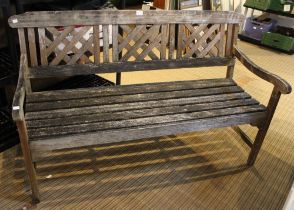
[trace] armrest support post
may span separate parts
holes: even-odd
[[[18,82],[16,90],[14,96],[12,106],[12,117],[14,121],[24,121],[24,111],[23,107],[25,98],[25,92],[26,94],[25,87],[25,80],[24,76],[25,72],[25,68],[27,68],[27,60],[26,55],[23,55],[22,53],[20,61],[20,66]]]
[[[228,65],[227,68],[226,78],[231,79],[233,78],[234,74],[235,62],[235,58],[233,63],[232,61],[232,64]]]

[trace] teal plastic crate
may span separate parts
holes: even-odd
[[[269,32],[265,33],[264,34],[262,40],[262,44],[268,46],[279,49],[289,52],[290,52],[294,51],[294,38],[289,36],[286,36],[281,34]]]

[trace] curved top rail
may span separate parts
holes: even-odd
[[[121,24],[180,24],[184,23],[197,24],[241,24],[244,20],[244,15],[234,12],[220,12],[206,11],[184,10],[156,11],[157,10],[149,11],[123,10],[119,11],[108,11],[106,10],[102,11],[92,10],[90,11],[54,11],[30,12],[19,15],[16,15],[9,18],[9,24],[12,28],[31,27],[39,27],[62,26],[78,25]]]

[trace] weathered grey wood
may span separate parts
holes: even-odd
[[[140,55],[135,59],[139,61],[144,61],[145,57],[151,52],[155,48],[159,48],[159,49],[163,46],[160,43],[160,42],[162,39],[163,34],[161,33],[162,34],[153,33],[152,37],[150,37],[149,41],[150,43],[146,49],[141,53],[140,54]],[[160,53],[160,57],[163,58],[162,55],[163,55],[162,50],[161,48]],[[166,59],[161,59],[164,60]],[[156,59],[157,61],[157,58]]]
[[[120,52],[129,45],[129,41],[130,42],[140,33],[143,28],[146,28],[146,25],[140,25],[136,26],[132,31],[128,26],[120,26],[129,34],[124,38],[123,38],[119,46],[119,52]],[[139,40],[134,40],[137,41]]]
[[[170,106],[155,108],[149,108],[151,107],[143,108],[140,107],[135,110],[127,110],[109,113],[110,112],[102,112],[98,106],[97,108],[99,112],[94,114],[94,113],[83,115],[67,116],[66,121],[59,117],[56,117],[54,112],[52,112],[52,118],[40,120],[41,119],[31,119],[27,121],[28,128],[37,128],[57,126],[74,125],[78,125],[87,123],[108,121],[113,120],[123,120],[136,118],[156,116],[163,115],[170,115],[175,114],[195,112],[215,110],[237,107],[254,106],[258,105],[258,101],[251,99],[247,100],[240,100],[228,101],[211,103],[207,103],[191,104],[178,106]]]
[[[247,69],[259,77],[273,84],[280,92],[284,94],[288,94],[291,93],[292,89],[291,85],[283,79],[280,77],[270,72],[269,72],[262,68],[257,65],[250,60],[241,50],[236,47],[234,49],[234,54],[243,65],[247,67]]]
[[[28,31],[29,49],[30,55],[30,63],[32,67],[34,67],[38,65],[37,55],[36,48],[36,41],[35,32],[35,28],[29,28],[27,29]]]
[[[226,58],[191,58],[193,59],[177,60],[160,60],[144,61],[120,62],[100,64],[86,64],[80,65],[78,64],[74,65],[58,66],[42,67],[31,68],[29,71],[29,78],[41,78],[61,76],[87,75],[89,74],[106,73],[127,72],[136,71],[157,70],[185,68],[198,67],[221,66],[226,66],[231,65],[234,59]]]
[[[115,62],[119,61],[119,56],[118,41],[118,36],[119,34],[118,29],[118,25],[112,25],[112,49],[113,61]]]
[[[93,30],[94,42],[94,62],[95,64],[99,64],[100,62],[100,39],[99,30],[99,26],[93,26]]]
[[[22,74],[27,75],[28,75],[27,69],[28,63],[27,55],[28,57],[27,50],[25,34],[25,30],[23,28],[19,28],[21,29],[18,29],[19,42],[20,50],[21,55],[25,55],[25,57],[23,59],[21,56],[20,65],[20,71],[21,69],[24,73]],[[30,93],[31,91],[31,85],[30,80],[29,80],[24,76],[25,84],[26,82],[25,88],[26,92]],[[23,62],[23,66],[22,64]]]
[[[25,29],[23,28],[19,28],[18,31],[19,41],[20,49],[20,53],[26,55],[27,55],[26,39],[25,36]]]
[[[106,24],[102,25],[103,37],[103,61],[104,63],[108,63],[109,61],[109,25],[104,25]]]
[[[12,105],[12,117],[14,121],[20,121],[24,120],[24,103],[26,94],[25,87],[26,83],[25,82],[25,69],[27,65],[27,59],[26,54],[21,54],[20,62],[20,66],[18,82],[15,92]]]
[[[131,56],[134,56],[134,52],[136,52],[140,47],[145,45],[146,40],[150,39],[154,34],[154,33],[158,33],[160,26],[161,25],[153,25],[146,33],[142,35],[140,39],[132,46],[131,50],[129,50],[124,56],[123,54],[122,60],[124,61],[128,61]],[[150,48],[149,46],[147,47],[149,50],[150,52]]]
[[[9,25],[14,28],[19,27],[38,27],[61,26],[86,25],[90,26],[94,25],[125,24],[173,24],[182,23],[180,24],[189,23],[203,23],[211,24],[209,23],[222,24],[224,23],[239,24],[244,21],[244,16],[240,14],[232,12],[222,12],[200,11],[181,11],[177,10],[163,11],[144,11],[142,15],[137,15],[136,11],[132,10],[127,10],[119,11],[86,11],[66,11],[44,12],[31,12],[19,15],[13,16],[9,18]],[[69,18],[63,18],[65,17],[71,17]]]
[[[185,26],[193,33],[187,38],[188,37],[184,37],[184,42],[186,42],[186,47],[193,48],[195,44],[191,41],[198,40],[200,40],[202,36],[200,34],[201,31],[203,31],[203,33],[207,33],[208,29],[208,27],[207,29],[208,24],[203,24],[199,25],[196,29],[190,24],[185,24]],[[199,45],[204,48],[208,47],[207,46],[207,43],[205,42],[203,42]],[[201,54],[201,49],[200,51],[198,47],[196,50],[196,53],[198,56],[200,52]]]
[[[240,26],[239,24],[234,24],[233,40],[233,44],[234,46],[237,45],[238,36],[239,32]]]
[[[182,98],[174,99],[168,99],[151,101],[137,102],[114,104],[102,105],[86,107],[82,107],[76,108],[72,107],[69,109],[64,109],[54,110],[54,114],[52,110],[33,112],[26,112],[26,120],[37,119],[41,119],[52,118],[53,114],[56,117],[65,118],[69,116],[74,116],[86,114],[93,114],[103,112],[114,112],[119,111],[132,110],[140,108],[154,108],[172,106],[178,106],[191,104],[208,103],[214,103],[227,101],[242,100],[248,100],[251,98],[249,94],[242,92],[243,93],[220,94],[219,95],[205,96],[190,97],[183,100]]]
[[[52,139],[46,139],[31,141],[30,144],[32,150],[45,149],[54,149],[71,148],[84,146],[88,145],[95,145],[125,141],[169,135],[173,135],[182,133],[186,132],[199,131],[214,128],[230,127],[230,126],[246,124],[251,123],[260,123],[264,117],[264,113],[263,112],[259,113],[251,113],[228,116],[217,117],[212,120],[211,118],[206,119],[202,119],[172,123],[157,125],[152,125],[143,127],[140,129],[136,128],[132,128],[116,130],[104,131],[97,133],[93,133],[74,135],[75,136],[70,135],[59,137]]]
[[[161,60],[166,60],[167,42],[168,44],[168,25],[164,24],[161,27],[161,45],[160,54]]]
[[[200,39],[201,40],[197,40],[197,42],[192,48],[188,50],[184,57],[187,58],[191,57],[192,56],[194,52],[196,52],[199,47],[211,36],[213,32],[219,28],[220,26],[219,24],[215,24],[211,26],[208,30]]]
[[[52,46],[53,43],[54,45],[54,40],[50,40],[53,39],[54,39],[54,35],[55,37],[59,37],[60,36],[60,32],[54,27],[46,27],[47,33],[51,33],[47,35],[49,36],[47,37],[45,32],[45,40],[46,46]],[[52,53],[56,55],[60,54],[63,51],[56,47],[57,48],[53,49]],[[69,41],[67,39],[63,39],[61,43],[60,41],[60,44],[67,45],[69,44]],[[70,60],[70,57],[66,54],[63,59],[66,63],[67,62]],[[48,63],[48,59],[47,58],[50,54],[48,56],[48,51],[46,48],[46,59]],[[75,31],[72,31],[70,35],[75,34]],[[75,48],[72,48],[73,53],[75,53]],[[50,36],[50,39],[49,38]]]
[[[143,25],[141,29],[142,30],[139,30],[137,34],[133,37],[133,41],[136,42],[138,42],[143,35],[147,32],[146,25]],[[130,34],[132,31],[131,27],[127,25],[120,25],[120,26],[126,33]],[[158,58],[156,54],[151,51],[148,53],[152,60],[157,60]],[[148,44],[147,43],[143,43],[144,44],[139,47],[144,51],[148,46]],[[129,42],[125,47],[126,50],[129,51],[130,51],[132,47]],[[123,37],[119,36],[120,40],[120,42],[122,42],[126,39],[129,37],[127,37],[121,38]],[[134,57],[138,57],[139,56],[138,52],[134,51],[133,54]],[[136,28],[141,26],[140,25],[136,27]],[[122,56],[121,57],[122,59]]]
[[[51,66],[58,65],[64,58],[71,49],[75,47],[76,43],[80,41],[80,40],[89,29],[89,27],[83,27],[72,39],[70,43],[64,47],[62,51],[58,54],[56,56],[51,62],[49,65]]]
[[[208,88],[217,87],[236,86],[236,84],[233,80],[223,79],[208,79],[204,80],[181,81],[169,82],[165,82],[146,84],[141,84],[118,86],[97,87],[89,88],[83,88],[71,90],[60,90],[48,91],[36,92],[27,95],[26,100],[28,103],[49,101],[64,100],[85,98],[94,97],[99,97],[115,95],[125,95],[145,93],[160,92],[179,90],[203,89]]]
[[[226,41],[225,56],[227,57],[231,57],[232,55],[233,39],[234,28],[233,24],[228,24],[227,33]]]
[[[80,42],[82,45],[82,47],[75,53],[74,54],[71,58],[67,63],[67,65],[72,65],[76,63],[79,59],[83,58],[82,56],[84,55],[86,51],[87,51],[92,47],[93,43],[93,36],[92,36],[86,41],[80,41]],[[87,58],[86,60],[88,60]]]
[[[175,45],[175,24],[170,24],[169,27],[170,32],[169,33],[169,59],[174,59]]]
[[[41,65],[44,66],[48,65],[47,55],[46,44],[45,28],[38,28],[39,43],[40,51],[40,55]]]
[[[47,55],[51,54],[58,46],[59,44],[63,42],[67,35],[68,37],[69,33],[73,32],[74,28],[74,26],[68,26],[70,27],[66,27],[60,34],[55,28],[51,27],[47,27],[47,29],[53,36],[55,35],[56,37],[52,43],[48,46],[47,51]]]
[[[18,29],[19,43],[21,56],[20,63],[20,75],[23,74],[23,78],[25,85],[25,89],[27,93],[33,92],[32,91],[31,87],[31,83],[30,80],[26,77],[28,77],[28,60],[27,55],[28,57],[26,42],[25,31],[23,28],[19,28],[21,29]]]
[[[239,30],[239,25],[237,24],[229,24],[227,33],[226,46],[225,56],[230,57],[234,56],[233,55],[233,51],[234,45],[238,44],[237,43],[237,41]],[[227,69],[226,78],[231,79],[233,78],[234,74],[235,63],[232,63],[234,64],[228,66]]]
[[[117,103],[136,102],[165,99],[194,97],[197,96],[214,95],[228,93],[233,93],[244,92],[241,88],[237,86],[231,86],[233,87],[209,88],[203,90],[199,89],[200,90],[187,90],[177,91],[165,92],[147,93],[141,94],[125,95],[124,97],[116,96],[103,97],[93,98],[75,99],[63,101],[42,102],[40,103],[27,103],[26,108],[27,111],[32,111],[52,109],[57,109],[75,107],[81,107],[98,105],[107,104]]]
[[[24,161],[26,169],[29,179],[32,192],[32,202],[35,203],[39,203],[40,201],[40,195],[38,187],[36,172],[33,164],[30,150],[28,134],[27,135],[27,130],[26,126],[25,121],[21,121],[17,120],[16,123],[18,129],[19,137],[23,155],[24,157]]]
[[[227,65],[227,69],[226,78],[231,79],[233,78],[235,65],[233,64],[228,66]]]
[[[213,122],[213,118],[221,116],[235,116],[235,120],[239,120],[237,115],[247,113],[265,113],[265,108],[259,105],[254,105],[256,106],[227,108],[223,109],[205,111],[184,113],[182,114],[175,114],[159,116],[150,117],[134,118],[135,119],[128,118],[127,120],[111,121],[104,120],[104,121],[96,123],[96,122],[80,124],[79,125],[59,126],[55,127],[37,128],[38,129],[31,128],[28,130],[29,136],[32,140],[35,138],[54,137],[52,136],[64,135],[77,134],[89,132],[96,132],[102,130],[120,129],[123,128],[138,127],[139,130],[141,126],[155,125],[156,124],[173,123],[183,121],[195,120],[199,119],[210,118]]]
[[[220,29],[221,38],[220,40],[218,50],[219,48],[218,55],[218,56],[223,57],[224,57],[225,54],[224,53],[225,35],[225,30],[226,24],[221,24]]]
[[[281,94],[281,93],[278,88],[275,87],[272,92],[270,100],[267,107],[267,114],[265,120],[259,126],[259,130],[257,134],[250,153],[247,161],[247,165],[251,166],[254,164],[258,154],[261,148],[263,142],[268,130],[273,117],[275,111],[279,101]]]
[[[184,48],[183,44],[184,46],[183,39],[185,26],[183,24],[179,24],[178,27],[178,35],[177,48],[177,52],[176,57],[177,59],[181,59],[182,58],[183,48]]]
[[[209,42],[209,43],[204,50],[202,50],[200,54],[197,56],[200,58],[202,58],[208,54],[212,49],[221,39],[221,35],[219,32],[214,38],[213,40]]]

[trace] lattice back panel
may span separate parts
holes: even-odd
[[[20,37],[24,37],[26,45],[24,45],[22,51],[25,51],[28,55],[30,66],[47,65],[61,65],[68,64],[66,65],[86,63],[100,63],[100,60],[104,62],[109,62],[110,60],[109,46],[112,44],[112,40],[111,36],[112,32],[112,27],[109,25],[101,25],[97,26],[78,26],[56,27],[34,28],[30,28],[20,29],[19,32]]]
[[[178,39],[177,58],[188,58],[195,57],[199,58],[210,57],[224,56],[225,31],[225,24],[194,24],[196,25],[188,24],[180,24],[178,28]]]
[[[27,52],[30,66],[47,65],[65,65],[89,63],[99,63],[125,61],[140,61],[174,59],[203,58],[208,57],[220,57],[231,56],[232,46],[235,42],[238,29],[238,24],[158,24],[131,24],[123,24],[121,25],[76,26],[58,27],[31,28],[19,29],[20,39],[26,39],[21,50]]]
[[[118,25],[118,34],[117,38],[118,44],[117,50],[114,46],[114,50],[119,54],[118,60],[123,61],[137,61],[166,59],[166,53],[168,41],[167,36],[168,38],[168,25]]]

